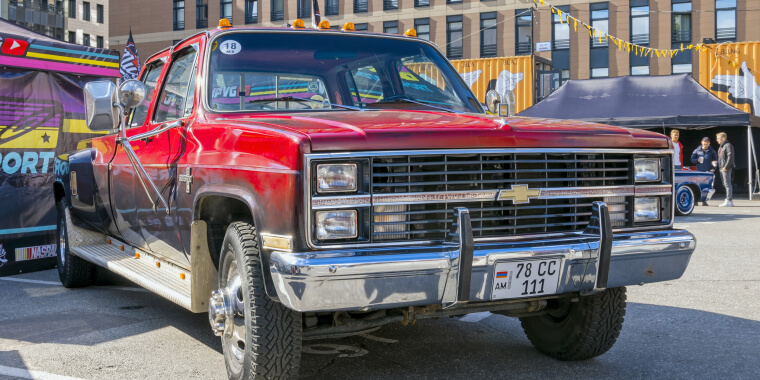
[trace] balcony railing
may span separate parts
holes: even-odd
[[[497,55],[497,45],[493,44],[494,45],[485,45],[481,46],[480,52],[481,58],[492,57],[496,57]]]
[[[282,11],[278,11],[272,10],[271,13],[271,21],[279,21],[284,19],[284,15]]]
[[[447,58],[452,59],[461,59],[463,56],[463,47],[453,47],[449,46],[448,48],[447,46]]]
[[[716,40],[731,40],[736,39],[736,28],[720,28],[716,29]]]
[[[366,0],[354,0],[354,13],[364,13],[368,12],[368,1]]]
[[[174,21],[173,24],[173,30],[184,30],[185,24],[185,22],[183,21]]]
[[[519,55],[530,54],[532,50],[532,43],[530,42],[520,42],[516,43],[516,54]]]
[[[649,35],[648,33],[646,34],[635,34],[631,36],[631,42],[635,44],[641,45],[645,45],[649,44]]]
[[[36,10],[58,15],[64,15],[64,7],[59,7],[54,4],[50,4],[43,6],[39,3],[28,0],[22,1],[14,0],[10,0],[9,3],[10,6],[21,7],[31,10]]]
[[[196,29],[200,29],[207,28],[208,26],[208,19],[196,19]]]
[[[555,40],[553,44],[553,49],[555,50],[568,49],[570,48],[570,40],[568,39],[561,39],[559,40]]]
[[[328,2],[330,1],[328,1],[325,8],[325,15],[338,15],[340,10],[340,9],[339,5],[337,1]]]
[[[383,3],[383,9],[386,10],[397,10],[398,8],[398,0],[384,0]]]
[[[677,31],[673,31],[672,36],[672,42],[687,42],[691,41],[691,30],[679,30]]]
[[[258,23],[258,15],[256,14],[246,14],[245,19],[245,23],[248,24],[253,24]]]

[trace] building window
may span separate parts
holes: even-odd
[[[609,77],[609,69],[606,67],[602,68],[591,68],[591,78],[598,78]]]
[[[76,1],[74,0],[69,0],[68,3],[68,17],[71,18],[75,18],[76,20]]]
[[[552,29],[552,63],[554,70],[561,70],[560,85],[570,78],[570,53],[569,49],[570,45],[570,31],[568,23],[563,21],[561,24],[559,17],[555,14],[553,16]],[[565,13],[569,12],[569,6],[559,6],[558,9]]]
[[[398,8],[398,0],[383,0],[383,9],[386,10],[397,10]]]
[[[284,7],[283,0],[271,0],[271,13],[270,15],[271,21],[276,21],[283,20],[284,18]]]
[[[233,15],[232,8],[233,10],[232,0],[220,0],[220,18],[225,18],[229,20],[231,24]]]
[[[591,78],[605,77],[609,77],[609,50],[606,38],[608,33],[609,19],[609,10],[607,1],[600,3],[594,3],[590,4],[591,20],[592,26],[597,32],[591,40],[590,60]]]
[[[202,29],[208,27],[208,5],[207,0],[196,0],[196,29]]]
[[[447,4],[461,4],[462,2],[462,0],[447,0]]]
[[[415,29],[417,32],[417,37],[424,40],[430,41],[430,22],[429,18],[420,18],[414,20]]]
[[[552,48],[555,50],[569,49],[570,45],[569,30],[569,24],[566,22],[560,22],[560,19],[558,15],[554,14],[553,16],[552,41],[553,39]],[[569,10],[569,6],[561,6],[556,8],[560,9],[563,13],[567,13]]]
[[[338,15],[340,9],[339,4],[339,0],[326,0],[325,3],[325,15]]]
[[[463,59],[463,18],[461,15],[447,16],[447,58],[452,59]]]
[[[383,22],[383,33],[394,34],[398,34],[398,21],[387,21]]]
[[[368,23],[358,23],[360,24],[355,24],[355,31],[368,31]]]
[[[497,12],[489,12],[487,13],[482,13],[480,23],[480,58],[497,57],[497,40],[498,36],[497,29]]]
[[[173,30],[184,30],[184,18],[185,14],[184,9],[184,0],[173,0]]]
[[[736,0],[716,0],[715,12],[716,16],[716,41],[724,42],[729,41],[734,41],[736,38],[736,22],[737,14],[736,12],[737,4]]]
[[[672,0],[672,48],[678,50],[683,46],[688,45],[692,39],[692,19],[691,15],[692,9],[692,5],[691,0]],[[691,73],[692,69],[692,52],[689,48],[682,51],[680,51],[671,58],[672,74],[687,73]]]
[[[100,48],[104,48],[104,38],[101,36],[96,36],[96,47]]]
[[[83,34],[83,45],[89,47],[91,43],[90,39],[90,35],[88,34]]]
[[[690,63],[688,64],[673,64],[672,67],[672,74],[682,74],[686,73],[687,74],[691,74],[692,72],[692,64]]]
[[[414,6],[417,7],[427,7],[430,5],[430,1],[428,0],[415,0],[414,2]]]
[[[97,15],[97,23],[104,23],[104,6],[99,4],[96,5]]]
[[[311,1],[313,0],[297,0],[297,18],[301,19],[310,18],[311,18]]]
[[[641,46],[648,46],[650,39],[650,31],[649,27],[650,15],[649,0],[630,0],[630,6],[631,42]],[[630,60],[631,75],[649,75],[649,57],[642,55],[641,50],[638,53],[632,50],[629,56]]]
[[[368,0],[354,0],[354,13],[364,13],[368,12]]]
[[[91,19],[91,14],[90,3],[88,2],[83,2],[83,20],[86,21],[90,21]]]
[[[516,40],[515,51],[517,55],[521,55],[530,54],[532,51],[532,9],[519,9],[515,11],[516,19],[515,23],[516,25],[516,32],[515,30]]]
[[[68,42],[73,43],[77,43],[76,38],[76,32],[72,31],[69,31],[68,34]]]
[[[258,23],[258,0],[246,0],[245,5],[245,24],[251,24]]]

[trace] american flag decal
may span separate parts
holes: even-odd
[[[121,60],[120,67],[121,80],[136,79],[140,71],[139,57],[130,28],[129,37]]]

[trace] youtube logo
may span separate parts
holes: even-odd
[[[2,46],[0,49],[3,54],[9,55],[22,56],[24,55],[29,44],[25,41],[11,38],[7,38],[2,42]]]

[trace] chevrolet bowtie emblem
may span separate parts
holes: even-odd
[[[528,189],[528,185],[512,185],[511,190],[500,190],[497,197],[497,200],[505,200],[509,199],[515,204],[522,204],[529,203],[531,198],[539,198],[542,189]]]

